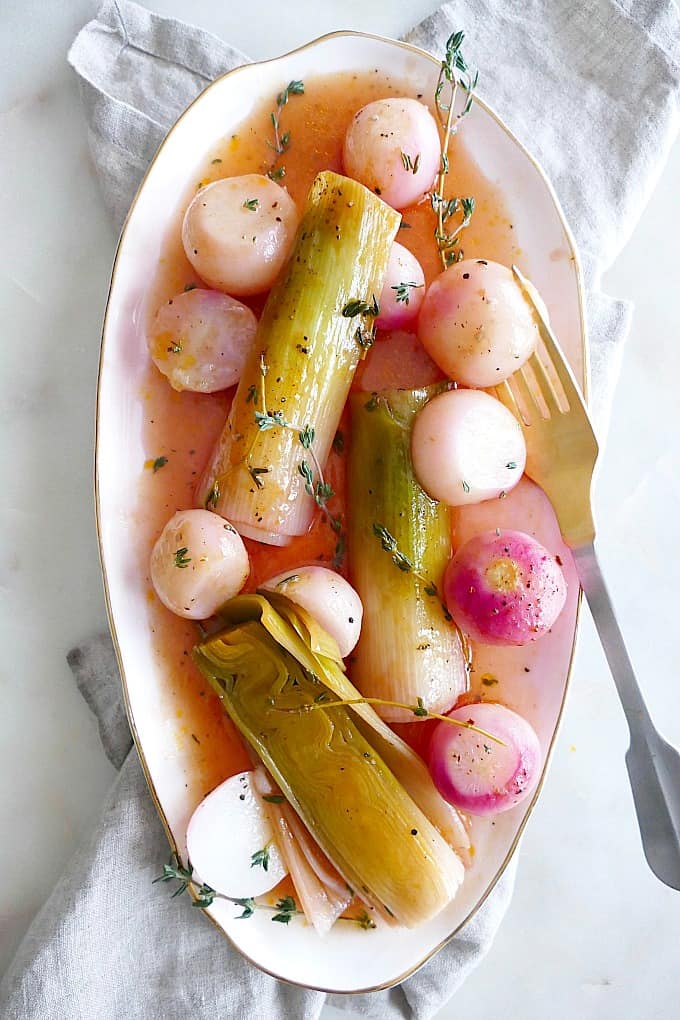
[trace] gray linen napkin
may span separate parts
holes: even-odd
[[[580,247],[585,269],[595,411],[602,439],[631,308],[600,293],[599,278],[627,240],[653,188],[678,129],[680,94],[680,16],[673,0],[505,0],[453,0],[411,32],[408,39],[439,54],[451,29],[465,26],[481,77],[481,92],[535,154],[552,179]],[[78,854],[28,933],[0,988],[0,1015],[7,1020],[91,1020],[141,1020],[226,1017],[317,1018],[325,996],[281,984],[247,965],[185,899],[169,901],[165,887],[150,885],[167,855],[167,842],[151,802],[125,720],[116,665],[109,636],[101,634],[68,656],[78,685],[98,719],[105,752],[121,772],[105,804],[100,825]],[[172,122],[208,81],[246,59],[218,38],[173,20],[160,18],[125,0],[106,0],[96,19],[80,32],[68,57],[81,82],[91,149],[111,216],[119,227],[145,169]],[[430,1018],[444,1005],[487,952],[511,898],[514,863],[473,921],[423,969],[396,989],[370,995],[331,998],[333,1005],[388,1020],[399,1017]]]

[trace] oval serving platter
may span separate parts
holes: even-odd
[[[154,645],[146,564],[134,558],[135,536],[144,525],[140,488],[149,451],[144,437],[145,387],[149,362],[144,331],[149,282],[162,254],[163,242],[190,182],[208,153],[246,117],[262,98],[277,94],[286,81],[335,72],[377,68],[428,96],[434,92],[440,61],[409,45],[349,31],[321,38],[280,58],[235,69],[209,86],[175,124],[152,162],[125,224],[115,262],[103,333],[97,400],[96,487],[97,523],[109,618],[120,669],[129,720],[149,786],[173,849],[183,854],[187,820],[206,792],[197,779],[206,750],[186,736],[175,690],[170,690],[163,659]],[[473,821],[474,862],[456,899],[433,920],[415,930],[379,928],[368,932],[353,925],[336,925],[323,941],[297,917],[284,931],[264,910],[243,921],[233,903],[218,900],[205,912],[249,960],[277,978],[328,991],[353,992],[387,987],[407,977],[443,946],[480,907],[507,865],[540,790],[541,783],[532,799],[490,821]],[[465,146],[485,176],[500,187],[521,252],[520,265],[541,291],[566,354],[584,388],[587,370],[581,283],[574,243],[553,191],[542,170],[492,110],[477,100],[465,124]],[[561,541],[552,510],[538,488],[525,479],[505,501],[482,504],[458,521],[458,539],[488,527],[516,527],[530,532],[562,558],[569,589],[567,606],[552,631],[538,644],[523,648],[475,649],[475,671],[503,676],[503,701],[529,717],[539,735],[547,764],[564,704],[576,633],[580,589],[570,556]]]

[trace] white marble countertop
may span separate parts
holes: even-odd
[[[0,249],[0,287],[4,339],[0,392],[3,456],[1,589],[2,599],[0,759],[0,973],[9,962],[15,947],[79,841],[92,826],[114,772],[102,753],[93,719],[73,684],[64,654],[74,643],[106,625],[91,503],[93,415],[100,328],[115,240],[96,189],[75,82],[64,60],[69,42],[97,5],[90,0],[45,4],[37,0],[4,0],[0,36],[1,205],[4,242]],[[636,1020],[677,1016],[680,896],[661,885],[648,870],[642,853],[623,758],[627,743],[626,725],[590,621],[585,611],[570,696],[545,791],[525,834],[514,902],[489,956],[441,1016],[481,1018]],[[634,300],[636,308],[596,495],[602,557],[627,639],[654,715],[667,738],[680,744],[680,692],[675,600],[680,582],[675,530],[680,496],[680,417],[676,378],[680,376],[680,320],[677,267],[680,259],[680,144],[676,148],[628,246],[604,280],[609,293]],[[271,0],[251,0],[247,8],[199,0],[153,0],[156,11],[194,20],[257,58],[273,55],[328,30],[350,27],[397,36],[436,6],[431,0],[395,0],[387,6],[355,0],[293,0],[282,8]]]

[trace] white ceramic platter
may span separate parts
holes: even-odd
[[[336,33],[278,59],[237,69],[209,86],[173,127],[147,174],[124,229],[115,264],[103,336],[98,397],[96,478],[99,537],[111,626],[119,660],[130,721],[150,786],[172,844],[182,852],[187,821],[204,792],[196,781],[196,744],[178,737],[176,700],[169,695],[166,675],[151,640],[146,566],[124,552],[134,546],[142,466],[148,455],[143,439],[143,401],[139,391],[149,364],[143,328],[148,283],[159,260],[164,236],[190,183],[207,154],[244,119],[263,96],[274,96],[289,79],[311,79],[315,74],[377,68],[412,85],[414,92],[432,95],[440,64],[432,57],[408,45],[354,33]],[[475,857],[460,894],[437,918],[416,930],[382,929],[366,932],[355,926],[338,924],[323,941],[298,917],[284,929],[262,910],[247,921],[235,920],[239,910],[230,903],[217,900],[208,913],[239,950],[255,964],[279,978],[326,990],[352,992],[388,986],[411,974],[459,929],[485,899],[508,861],[534,802],[473,826]],[[542,292],[557,334],[578,377],[585,383],[584,334],[580,281],[573,241],[551,187],[539,167],[491,110],[478,101],[465,124],[465,142],[486,177],[500,184],[522,254],[521,265]],[[530,649],[479,649],[474,668],[503,675],[503,699],[531,718],[548,758],[563,706],[576,630],[578,583],[552,514],[541,493],[526,479],[505,501],[482,505],[459,520],[459,537],[484,527],[509,526],[532,532],[563,559],[569,588],[568,604],[551,634]]]

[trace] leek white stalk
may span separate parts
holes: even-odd
[[[418,411],[438,388],[385,391],[379,394],[356,393],[351,397],[352,437],[349,465],[349,554],[350,576],[364,606],[363,627],[353,658],[352,679],[364,696],[415,705],[420,698],[425,709],[434,713],[447,712],[467,686],[466,653],[463,639],[442,603],[442,578],[451,554],[449,508],[430,499],[415,480],[411,463],[410,440],[412,423]],[[389,722],[415,721],[413,714],[394,706],[376,705],[376,712]]]

